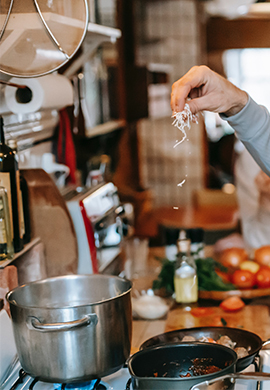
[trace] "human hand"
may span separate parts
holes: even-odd
[[[246,104],[248,100],[248,96],[246,92],[238,88],[230,82],[210,69],[206,66],[194,66],[181,78],[172,85],[171,102],[171,107],[173,112],[179,112],[183,110],[188,98],[192,99],[188,101],[191,112],[194,114],[204,110],[219,113],[223,113],[227,116],[233,115],[239,112]]]

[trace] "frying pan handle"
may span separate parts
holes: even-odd
[[[270,344],[270,339],[267,339],[267,340],[263,342],[262,347],[266,346]]]
[[[132,378],[129,378],[126,384],[126,389],[124,390],[129,390],[132,388],[130,388],[132,380]]]
[[[89,314],[80,319],[77,320],[64,323],[42,323],[38,318],[34,317],[33,316],[28,318],[27,324],[30,329],[47,332],[54,331],[65,331],[89,325],[91,322],[94,326],[97,324],[98,320],[97,316],[94,312],[93,314]]]
[[[212,390],[221,388],[228,389],[228,390],[232,388],[231,385],[235,383],[236,379],[252,380],[261,381],[266,380],[270,380],[270,375],[269,373],[259,372],[246,372],[244,373],[237,373],[227,374],[223,376],[218,377],[208,381],[202,382],[193,386],[190,390],[199,390],[214,389]],[[227,378],[230,382],[230,384],[228,382],[224,382]]]

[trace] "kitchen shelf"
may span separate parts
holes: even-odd
[[[40,242],[41,242],[41,239],[38,237],[32,240],[27,244],[24,247],[20,252],[15,253],[13,258],[0,261],[0,269],[2,269],[9,265],[21,256],[23,255],[31,249]]]
[[[67,77],[70,77],[75,74],[92,55],[95,51],[102,43],[107,42],[115,43],[117,39],[121,37],[121,30],[114,28],[101,25],[93,23],[89,23],[88,26],[87,33],[82,46],[83,50],[81,55],[75,60],[73,62],[67,69],[63,74]]]
[[[86,128],[86,134],[85,134],[87,138],[91,138],[97,136],[107,134],[114,131],[119,129],[125,127],[126,123],[126,121],[124,120],[113,120],[96,126],[92,128]]]

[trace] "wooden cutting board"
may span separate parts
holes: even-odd
[[[244,329],[257,334],[264,340],[270,339],[270,322],[269,307],[262,305],[252,305],[246,306],[239,312],[231,313],[224,312],[220,307],[214,307],[208,308],[206,315],[198,317],[191,313],[193,312],[184,307],[175,308],[168,313],[165,330],[166,332],[179,329],[206,326],[224,326],[224,319],[227,327],[231,327]]]

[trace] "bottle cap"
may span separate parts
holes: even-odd
[[[183,253],[188,252],[190,251],[190,247],[191,243],[190,239],[180,239],[177,241],[177,245],[178,251],[179,252]]]
[[[6,141],[6,142],[9,147],[14,150],[18,149],[17,148],[17,141],[18,140],[14,139],[11,138]]]

